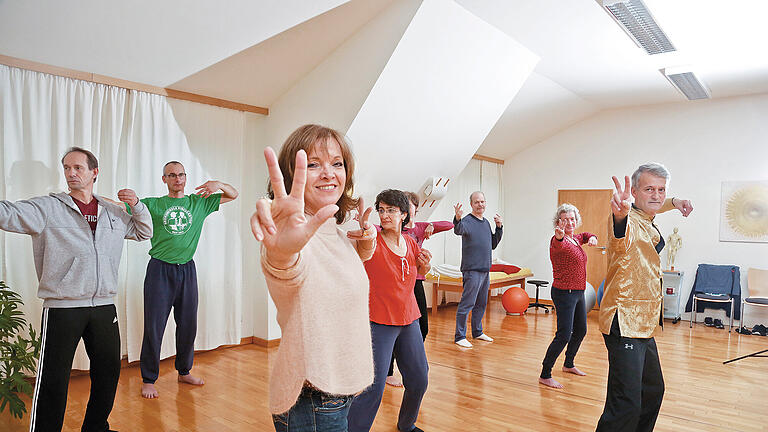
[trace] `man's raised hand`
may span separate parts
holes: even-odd
[[[462,204],[461,203],[457,203],[454,207],[455,213],[455,217],[457,221],[460,221],[463,214],[462,208]]]
[[[616,191],[613,195],[611,202],[611,209],[616,220],[622,220],[627,216],[630,210],[631,206],[629,199],[630,197],[630,180],[628,176],[625,176],[625,184],[623,189],[617,177],[613,175],[612,179],[614,183]]]

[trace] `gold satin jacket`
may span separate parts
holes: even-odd
[[[657,334],[662,314],[663,301],[660,257],[655,248],[661,237],[653,222],[653,217],[633,206],[628,215],[626,230],[624,238],[616,238],[614,234],[612,214],[609,218],[608,267],[603,297],[600,305],[599,316],[600,331],[605,334],[609,334],[614,317],[618,312],[618,320],[622,337],[639,338],[651,338]],[[671,199],[667,199],[658,213],[662,213],[674,209]]]

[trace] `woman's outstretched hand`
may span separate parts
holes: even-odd
[[[267,259],[270,264],[278,268],[286,268],[295,263],[298,258],[298,254],[323,223],[333,216],[339,208],[334,204],[324,206],[313,215],[306,215],[304,209],[304,194],[307,172],[307,157],[304,150],[299,150],[296,155],[294,175],[290,194],[286,193],[283,176],[273,149],[268,147],[263,151],[269,172],[270,183],[274,194],[274,200],[263,198],[257,201],[256,211],[251,218],[251,228],[255,238],[262,242],[267,252]]]

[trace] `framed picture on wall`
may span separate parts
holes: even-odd
[[[736,181],[722,183],[720,226],[720,241],[751,242],[768,242],[768,181]]]

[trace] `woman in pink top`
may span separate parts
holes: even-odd
[[[347,414],[354,395],[360,393],[373,382],[373,364],[368,305],[368,279],[362,263],[373,255],[376,243],[376,229],[367,221],[372,209],[363,210],[362,200],[353,199],[354,160],[346,140],[338,131],[315,125],[305,125],[293,132],[282,147],[279,159],[269,147],[264,152],[269,172],[271,200],[261,199],[250,221],[255,238],[262,242],[261,263],[269,291],[277,309],[277,319],[282,331],[282,337],[270,378],[270,396],[269,405],[276,431],[347,431]],[[345,221],[349,211],[356,207],[360,213],[360,229],[344,233],[337,226]]]
[[[408,199],[402,191],[389,189],[382,192],[377,196],[375,206],[380,218],[382,231],[377,234],[376,249],[372,257],[364,262],[370,282],[370,328],[373,346],[375,372],[373,386],[355,398],[349,413],[349,431],[354,432],[369,431],[372,425],[379,407],[384,389],[387,370],[393,351],[398,361],[405,388],[397,425],[398,429],[405,432],[422,431],[415,426],[421,401],[426,390],[428,366],[421,333],[417,322],[420,314],[413,291],[417,273],[429,272],[431,254],[419,247],[413,238],[402,234],[402,230],[409,220],[409,210]]]

